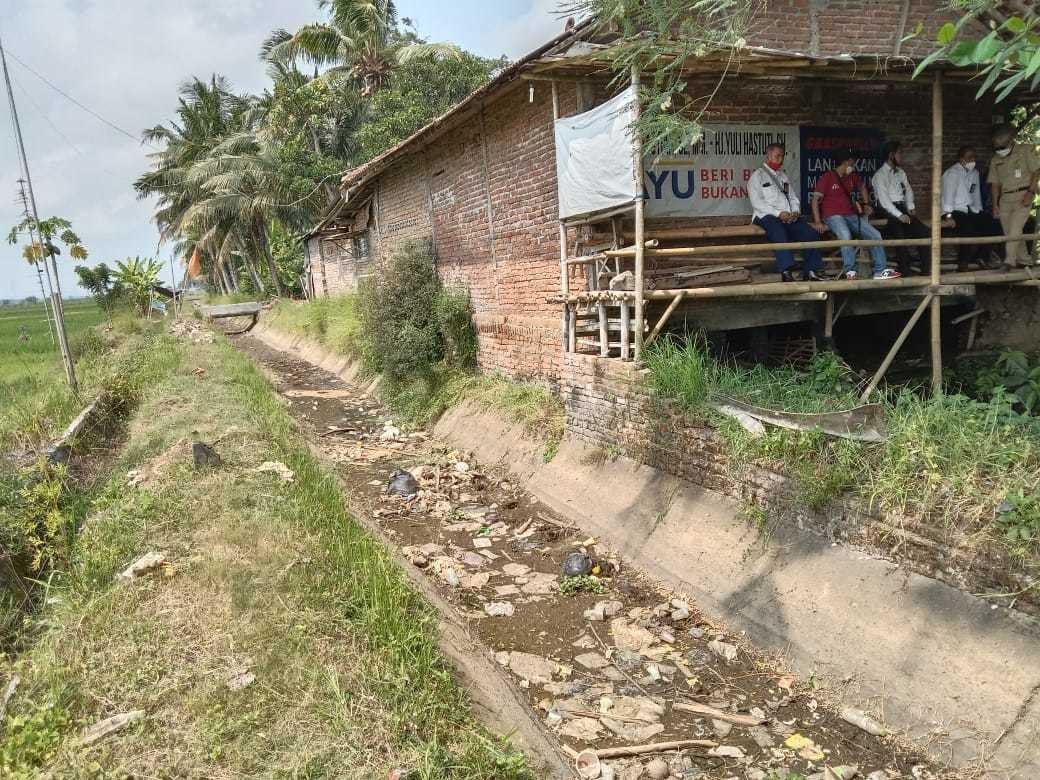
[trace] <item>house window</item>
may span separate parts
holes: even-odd
[[[370,255],[370,248],[368,235],[366,234],[359,236],[354,239],[354,254],[356,259],[361,262],[368,262]]]

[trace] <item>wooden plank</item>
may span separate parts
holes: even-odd
[[[243,316],[249,316],[259,314],[261,310],[261,303],[257,302],[247,302],[243,303],[228,304],[199,307],[202,314],[211,319],[216,319]]]

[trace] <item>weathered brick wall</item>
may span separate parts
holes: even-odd
[[[893,516],[854,499],[836,500],[817,511],[804,504],[797,480],[764,467],[732,464],[715,429],[696,423],[659,398],[649,389],[648,372],[619,361],[569,353],[564,360],[559,387],[566,406],[567,436],[600,450],[604,458],[619,450],[628,457],[679,478],[766,510],[766,526],[790,525],[868,549],[871,553],[885,555],[920,573],[971,591],[990,588],[1026,591],[1032,575],[998,543],[983,543],[966,535],[951,537],[942,519],[917,516]],[[1040,595],[1031,594],[1018,608],[1040,615]]]
[[[372,234],[372,244],[378,259],[392,256],[403,242],[414,239],[429,238],[431,231],[431,219],[423,176],[423,161],[418,155],[407,155],[396,163],[379,178],[374,189],[373,216],[369,224]]]
[[[765,9],[757,14],[747,37],[750,44],[802,52],[820,56],[846,54],[869,54],[923,56],[931,51],[937,30],[947,21],[956,20],[957,16],[944,8],[946,4],[929,0],[768,0]],[[914,32],[919,24],[923,26],[921,34],[897,47],[901,31],[904,36]]]

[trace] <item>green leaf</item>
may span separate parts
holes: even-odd
[[[946,53],[946,49],[937,49],[930,54],[918,65],[913,74],[913,78],[917,77],[929,66],[941,58]]]
[[[986,63],[999,53],[1005,47],[996,30],[988,35],[976,44],[973,56],[973,61],[980,64]]]
[[[1030,60],[1024,71],[1025,78],[1030,78],[1036,72],[1040,71],[1040,48],[1036,48],[1033,52]]]
[[[944,46],[948,45],[953,42],[957,31],[956,26],[952,23],[948,22],[940,28],[937,34],[937,41]]]
[[[1004,23],[1007,30],[1015,34],[1019,34],[1025,32],[1027,28],[1026,22],[1020,17],[1016,16],[1013,16]]]
[[[974,55],[976,47],[976,43],[971,41],[960,41],[953,46],[949,51],[947,55],[948,60],[954,65],[960,67],[974,62]]]

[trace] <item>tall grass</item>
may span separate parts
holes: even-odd
[[[358,359],[364,358],[364,345],[361,335],[361,325],[358,313],[357,294],[346,294],[330,298],[318,298],[302,302],[279,300],[266,316],[273,326],[287,332],[307,337],[322,344],[332,351]]]
[[[833,354],[820,355],[810,370],[741,366],[716,360],[700,339],[668,340],[653,345],[646,359],[656,391],[699,420],[711,420],[735,463],[766,465],[798,478],[804,502],[816,508],[843,494],[860,497],[879,507],[935,517],[952,529],[969,532],[991,528],[996,506],[1019,491],[1029,496],[1040,491],[1040,421],[1014,412],[1008,403],[999,399],[985,404],[960,395],[928,397],[908,389],[883,397],[889,435],[883,443],[873,445],[828,437],[821,433],[769,428],[764,437],[754,438],[736,423],[713,412],[709,401],[724,396],[766,407],[788,411],[813,413],[849,409],[857,404],[857,383]]]

